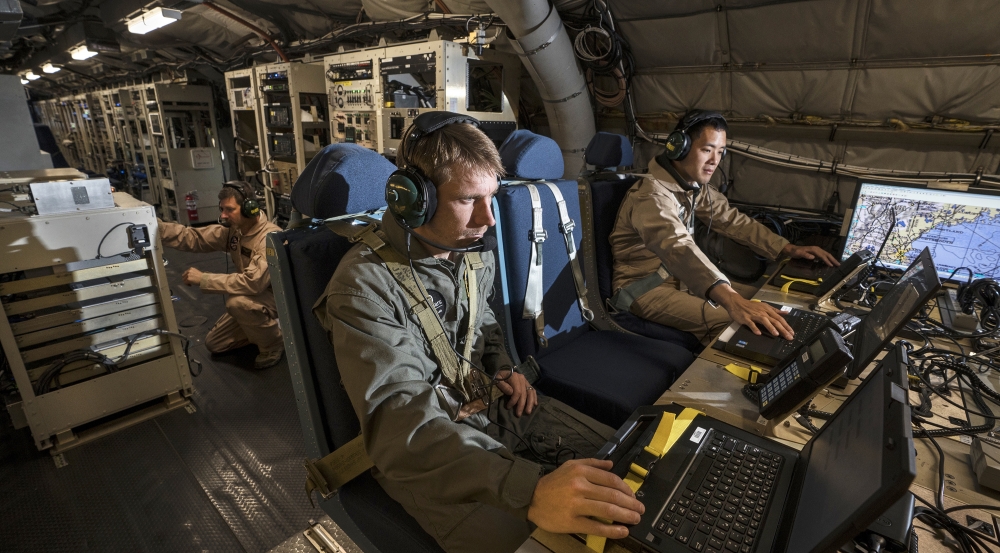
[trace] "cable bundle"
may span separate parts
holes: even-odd
[[[616,107],[626,100],[634,69],[634,65],[627,42],[616,31],[610,9],[607,3],[601,0],[595,0],[588,8],[585,18],[575,23],[586,25],[581,28],[572,28],[567,15],[567,27],[577,32],[574,42],[574,53],[584,67],[586,80],[588,87],[598,104],[607,107]],[[605,77],[615,81],[616,87],[610,90],[602,89],[595,84],[595,77]]]

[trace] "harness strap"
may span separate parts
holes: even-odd
[[[545,334],[545,330],[543,307],[543,244],[547,237],[547,233],[544,227],[541,200],[536,186],[532,184],[525,184],[531,197],[532,213],[532,228],[529,232],[529,239],[534,245],[531,251],[528,279],[526,287],[523,319],[534,319],[534,327],[536,338],[540,347],[545,348],[548,344]]]
[[[555,184],[546,181],[546,185],[552,193],[557,203],[560,220],[559,229],[563,236],[572,271],[579,304],[583,318],[588,322],[594,320],[594,313],[589,307],[587,297],[587,291],[578,256],[573,233],[575,222],[570,218],[565,200],[560,190]]]

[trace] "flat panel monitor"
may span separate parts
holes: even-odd
[[[924,248],[928,248],[940,277],[947,278],[959,267],[971,268],[974,278],[1000,278],[1000,192],[983,191],[969,192],[933,189],[918,185],[879,182],[859,179],[851,209],[847,216],[850,220],[841,259],[845,260],[860,249],[868,249],[874,253],[881,251],[876,264],[892,269],[904,270],[913,262]],[[956,278],[966,274],[963,270]]]
[[[902,328],[940,289],[941,285],[929,248],[924,247],[890,290],[886,293],[863,319],[854,336],[852,351],[854,359],[847,369],[846,376],[851,379],[857,378]]]

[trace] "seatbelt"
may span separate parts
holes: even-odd
[[[541,348],[547,347],[548,343],[544,332],[543,293],[543,244],[547,237],[547,233],[544,228],[541,200],[536,186],[532,184],[526,184],[531,198],[532,212],[532,228],[529,232],[529,239],[533,244],[530,256],[528,278],[526,286],[523,318],[533,320],[536,339]]]
[[[586,286],[578,258],[573,233],[575,222],[570,218],[564,197],[559,188],[554,184],[546,181],[546,185],[552,193],[557,203],[560,220],[559,231],[563,235],[572,271],[579,304],[582,316],[588,323],[594,319],[594,313],[588,306]]]
[[[607,301],[609,308],[614,312],[628,312],[632,303],[641,296],[652,290],[667,280],[671,276],[665,266],[661,264],[657,271],[641,279],[635,281],[625,286],[618,288],[614,293]]]
[[[679,415],[668,412],[663,413],[652,438],[639,454],[631,465],[624,481],[634,493],[638,492],[654,463],[663,457],[680,438],[688,428],[696,416],[704,414],[699,411],[691,408],[684,408]],[[587,546],[594,551],[603,553],[607,539],[603,536],[587,535]],[[608,524],[613,523],[609,520],[597,519]]]
[[[346,221],[334,221],[327,224],[331,230],[353,242],[363,241],[380,257],[395,279],[404,288],[411,309],[416,315],[448,382],[468,400],[459,413],[468,416],[486,407],[478,393],[479,389],[469,379],[471,368],[467,362],[458,359],[436,314],[428,300],[429,296],[421,281],[413,277],[406,258],[394,250],[374,224],[353,225]],[[307,472],[306,491],[312,504],[312,492],[318,489],[325,500],[331,497],[340,487],[374,466],[364,447],[363,437],[359,436],[319,460],[307,460],[304,464]],[[469,322],[463,354],[467,360],[470,356],[475,334],[475,323],[478,305],[478,287],[476,271],[485,267],[478,252],[466,253],[464,275],[469,304]],[[493,387],[494,396],[502,395],[500,389]]]

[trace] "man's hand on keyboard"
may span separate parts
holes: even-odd
[[[787,244],[781,251],[781,255],[786,255],[792,258],[811,260],[819,260],[831,267],[840,265],[839,261],[830,253],[817,246],[797,246],[793,244]]]
[[[757,335],[761,335],[763,329],[774,336],[780,336],[791,341],[794,337],[794,331],[777,309],[765,303],[746,300],[727,284],[721,284],[714,287],[710,292],[712,299],[724,307],[732,319],[746,326]]]
[[[645,508],[621,478],[609,471],[613,466],[612,461],[600,461],[593,458],[568,461],[538,481],[527,514],[528,519],[544,530],[555,533],[579,533],[603,536],[614,539],[622,539],[628,535],[628,528],[621,524],[637,524]],[[589,517],[613,521],[612,525],[603,523]]]

